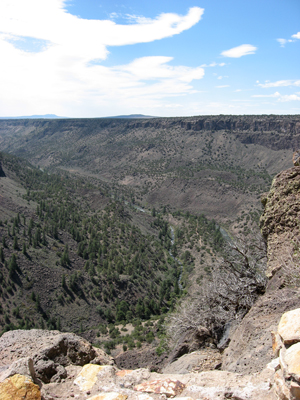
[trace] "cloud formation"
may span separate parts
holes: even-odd
[[[258,85],[259,86],[263,88],[278,87],[297,86],[297,87],[300,86],[300,80],[278,80],[280,81],[272,82],[266,81],[266,82],[262,84],[258,82],[257,81]]]
[[[279,42],[281,47],[285,47],[285,44],[288,43],[294,42],[298,39],[300,39],[300,32],[296,33],[298,34],[293,34],[291,37],[294,39],[287,39],[281,38],[275,39]]]
[[[156,99],[166,97],[179,96],[195,92],[190,81],[204,77],[204,69],[200,67],[170,66],[173,57],[146,57],[134,60],[126,65],[106,67],[100,63],[109,56],[109,47],[151,42],[176,35],[190,28],[200,20],[204,10],[198,7],[190,8],[185,16],[172,13],[163,13],[152,19],[140,17],[132,18],[133,23],[125,25],[118,24],[111,20],[86,20],[70,14],[64,8],[65,0],[1,0],[0,5],[0,50],[2,62],[0,64],[0,107],[4,115],[10,115],[13,108],[17,114],[30,112],[41,113],[55,112],[64,115],[72,114],[70,102],[74,109],[80,110],[83,105],[90,104],[91,115],[100,115],[98,110],[110,101],[117,99],[120,104],[128,104],[128,100],[139,105],[147,104],[154,105]],[[30,42],[41,45],[29,48]],[[63,104],[69,104],[65,109]]]
[[[275,94],[263,95],[253,95],[250,97],[257,98],[277,98],[277,101],[281,102],[294,101],[298,101],[300,100],[300,96],[297,95],[299,94],[283,95],[282,95],[278,92],[273,93]]]
[[[238,46],[222,52],[221,55],[223,55],[225,57],[235,58],[239,58],[243,56],[251,54],[255,54],[255,52],[257,49],[258,48],[254,46],[249,44],[245,44]]]

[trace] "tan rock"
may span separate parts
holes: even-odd
[[[290,392],[292,396],[293,399],[295,400],[299,400],[300,398],[300,386],[299,384],[295,382],[291,382],[290,388]]]
[[[74,381],[75,384],[79,386],[79,387],[82,391],[86,391],[90,390],[94,386],[97,381],[97,375],[107,367],[105,366],[101,366],[93,364],[88,364],[84,365],[81,371],[78,375]]]
[[[176,400],[195,400],[191,397],[177,397]]]
[[[181,382],[177,380],[165,379],[166,380],[159,379],[157,380],[145,382],[134,387],[134,390],[143,392],[147,392],[159,394],[164,394],[169,397],[178,395],[182,392],[185,387],[185,385]]]
[[[132,372],[133,371],[135,370],[119,370],[121,371],[117,371],[116,374],[117,376],[122,377],[123,377],[128,374]]]
[[[41,393],[39,387],[35,384],[27,377],[19,374],[15,374],[15,375],[4,380],[0,385],[0,399],[3,400],[41,400]]]
[[[290,398],[290,393],[289,389],[286,384],[282,374],[281,371],[279,371],[275,373],[274,380],[274,384],[276,396],[277,399],[282,400],[289,400]]]
[[[286,344],[291,344],[300,341],[300,310],[299,308],[291,311],[289,311],[283,314],[279,323],[278,329],[278,333],[281,337],[285,345]]]
[[[289,376],[292,375],[298,381],[300,381],[300,343],[296,343],[287,349],[285,354],[284,356],[284,360],[286,364],[286,372]]]
[[[128,396],[117,392],[103,392],[89,398],[86,400],[126,400]]]
[[[152,398],[149,394],[145,393],[141,393],[143,394],[137,394],[137,400],[153,400],[153,396]]]
[[[132,388],[132,387],[150,379],[150,372],[149,370],[144,368],[139,368],[141,369],[131,370],[125,370],[119,371],[116,373],[118,380],[118,382],[122,387],[127,388]]]
[[[281,338],[279,334],[272,331],[271,333],[272,341],[272,349],[276,357],[280,356],[279,355],[279,352],[283,345]]]
[[[294,152],[293,155],[293,162],[294,166],[300,166],[300,150],[298,150]]]

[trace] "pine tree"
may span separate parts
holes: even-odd
[[[4,260],[5,260],[3,247],[1,247],[0,250],[0,260],[3,264]]]
[[[17,237],[15,234],[14,238],[13,247],[14,250],[19,250],[18,241],[17,242]]]
[[[61,259],[61,265],[65,267],[66,266],[70,264],[69,254],[68,249],[68,245],[66,245],[62,256]]]
[[[17,268],[17,265],[16,258],[15,254],[12,254],[9,264],[9,274],[10,278],[12,277]]]

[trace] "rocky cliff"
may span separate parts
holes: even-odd
[[[274,115],[230,116],[221,115],[217,116],[203,116],[170,118],[134,119],[80,119],[40,120],[0,120],[0,142],[6,143],[11,142],[12,138],[7,135],[19,137],[36,135],[40,139],[48,135],[52,135],[58,132],[65,132],[73,130],[80,132],[82,137],[91,135],[102,130],[117,130],[123,134],[129,131],[140,130],[147,130],[152,128],[156,130],[181,130],[194,132],[215,131],[226,131],[234,133],[244,143],[257,143],[275,149],[292,148],[297,149],[300,145],[300,116],[296,115],[286,115],[280,116]]]
[[[264,206],[264,212],[261,218],[261,231],[267,242],[268,262],[267,274],[270,278],[264,295],[256,302],[232,336],[230,344],[224,355],[222,369],[243,373],[257,372],[261,370],[266,362],[270,362],[273,356],[271,348],[271,332],[275,331],[282,313],[292,309],[300,307],[299,288],[299,273],[298,269],[299,261],[299,246],[300,228],[299,224],[300,210],[300,166],[295,166],[277,175],[274,179],[270,191],[261,198]]]
[[[288,273],[288,268],[292,274],[295,254],[293,253],[298,252],[300,236],[299,220],[300,214],[300,167],[296,166],[282,172],[275,177],[270,192],[263,196],[262,201],[265,208],[261,221],[262,232],[268,243],[268,269],[267,274],[272,277],[281,267]]]

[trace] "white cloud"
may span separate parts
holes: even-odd
[[[300,39],[300,32],[296,33],[298,34],[294,34],[293,33],[292,38],[299,39]]]
[[[203,64],[199,67],[213,67],[220,66],[222,67],[226,65],[226,63],[219,63],[219,64],[215,62],[213,62],[209,64]]]
[[[73,115],[82,109],[91,110],[89,115],[81,114],[83,116],[99,115],[99,111],[110,102],[114,104],[143,106],[149,104],[154,107],[157,99],[196,93],[190,83],[195,79],[200,79],[205,75],[202,67],[170,66],[171,57],[146,57],[135,60],[127,64],[108,67],[101,65],[101,60],[105,60],[109,55],[108,47],[149,42],[170,37],[190,28],[200,20],[204,10],[198,7],[192,7],[185,16],[172,13],[162,14],[153,19],[136,17],[133,24],[119,25],[110,20],[86,20],[70,14],[64,9],[65,0],[0,0],[0,52],[1,56],[0,71],[0,111],[2,115],[16,115],[22,113],[45,113],[52,112],[62,115]],[[27,52],[23,42],[24,37],[46,44],[37,51]]]
[[[278,92],[273,93],[275,94],[265,95],[253,95],[250,97],[260,98],[272,97],[270,98],[274,97],[272,98],[276,97],[274,98],[280,97],[280,93]]]
[[[187,67],[179,66],[174,67],[166,65],[168,62],[172,61],[173,57],[153,56],[151,57],[145,57],[134,60],[133,62],[127,65],[119,68],[121,70],[130,72],[134,76],[138,78],[143,80],[160,79],[160,78],[177,79],[183,82],[190,82],[195,79],[199,79],[203,78],[204,74],[204,69],[200,67],[196,68],[191,68]]]
[[[290,95],[284,95],[279,98],[278,101],[284,102],[291,101],[300,101],[300,96],[295,95],[297,94],[294,94]]]
[[[281,47],[285,47],[285,44],[288,43],[294,42],[296,41],[295,39],[300,39],[300,32],[296,33],[298,34],[294,34],[291,36],[293,39],[287,39],[281,38],[275,39],[280,43]]]
[[[282,95],[278,92],[273,93],[275,94],[265,95],[253,95],[250,97],[257,98],[277,98],[277,101],[281,102],[294,101],[298,101],[300,100],[300,96],[298,96],[298,93],[290,95]]]
[[[282,38],[277,38],[279,39],[275,39],[280,43],[281,47],[284,47],[287,42],[287,40]]]
[[[42,2],[38,0],[1,0],[0,5],[0,24],[2,32],[18,36],[23,36],[47,40],[53,43],[58,51],[64,49],[65,54],[80,55],[88,59],[99,58],[105,59],[108,53],[107,46],[118,46],[139,43],[144,43],[172,36],[190,28],[200,20],[204,10],[198,7],[191,8],[186,16],[169,13],[164,13],[153,19],[140,18],[135,24],[125,25],[118,25],[114,22],[109,20],[87,20],[79,18],[66,12],[63,8],[65,1],[61,0],[47,0]]]
[[[259,83],[259,81],[257,81],[258,85],[259,86],[263,88],[278,87],[296,86],[300,86],[300,80],[281,80],[279,81],[273,82],[265,81],[265,83],[263,84]]]
[[[239,58],[246,55],[253,54],[254,54],[257,49],[258,48],[254,46],[249,44],[245,44],[238,46],[228,50],[222,52],[221,55],[226,56],[224,57]]]

